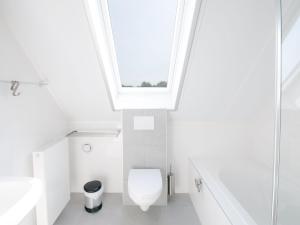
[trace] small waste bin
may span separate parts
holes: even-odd
[[[97,180],[96,180],[88,182],[84,186],[85,205],[85,210],[90,213],[94,213],[98,211],[102,208],[102,202],[103,186],[101,182]]]

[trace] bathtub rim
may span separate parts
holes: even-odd
[[[220,160],[211,160],[195,158],[189,158],[189,162],[194,169],[202,180],[203,185],[207,188],[225,215],[229,222],[233,225],[258,225],[254,220],[239,202],[218,177],[219,169],[215,165],[214,167],[210,164],[216,163]]]

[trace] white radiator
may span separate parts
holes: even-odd
[[[39,152],[33,152],[33,164],[34,176],[42,180],[44,190],[43,195],[36,208],[37,225],[53,225],[55,221],[70,200],[70,193],[69,170],[69,158],[68,141],[65,137],[64,139],[50,146]]]

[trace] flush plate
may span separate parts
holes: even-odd
[[[134,130],[154,130],[154,116],[134,116],[133,123],[134,121]]]

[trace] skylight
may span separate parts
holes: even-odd
[[[125,0],[108,0],[108,5],[113,36],[121,85],[124,87],[167,87],[168,79],[175,24],[177,7],[177,0]]]
[[[100,68],[105,80],[109,98],[111,102],[113,109],[117,110],[126,109],[169,109],[173,110],[177,107],[192,47],[194,36],[199,18],[200,8],[203,0],[91,0],[84,0],[88,19],[93,37]]]

